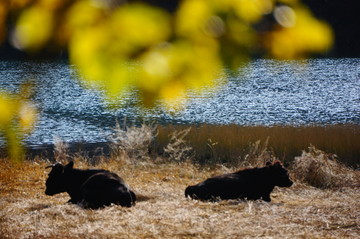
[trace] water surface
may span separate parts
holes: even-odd
[[[48,62],[20,61],[0,61],[0,88],[12,92],[18,91],[19,85],[30,78],[36,79],[37,84],[33,99],[40,112],[40,117],[33,133],[25,140],[28,145],[38,145],[52,143],[58,138],[70,142],[104,142],[108,140],[117,120],[121,122],[126,118],[128,123],[146,121],[150,122],[195,124],[200,123],[218,124],[261,125],[267,126],[278,125],[287,125],[304,126],[309,125],[360,124],[360,59],[314,59],[306,62],[296,61],[257,60],[251,62],[235,77],[230,77],[228,82],[219,89],[206,91],[203,95],[190,94],[188,104],[184,110],[175,114],[168,114],[159,108],[152,110],[143,111],[137,107],[134,101],[135,95],[130,93],[126,99],[121,99],[123,107],[118,109],[110,109],[104,102],[99,92],[85,88],[81,85],[73,71],[65,61]]]

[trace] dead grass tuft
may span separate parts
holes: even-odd
[[[260,139],[255,142],[256,143],[251,143],[250,145],[248,154],[245,155],[244,160],[240,161],[240,166],[251,167],[264,167],[267,162],[273,163],[272,162],[279,159],[275,157],[273,150],[269,147],[269,136],[265,141],[263,144]]]
[[[170,138],[169,143],[164,147],[164,151],[166,156],[172,161],[180,162],[183,161],[190,160],[193,155],[192,151],[192,147],[188,145],[188,143],[185,139],[185,138],[189,133],[191,129],[191,127],[188,128],[183,130],[176,131],[178,130],[173,131],[170,135],[169,134]]]
[[[54,156],[56,161],[62,163],[66,163],[69,157],[69,147],[68,143],[67,143],[61,139],[60,138],[56,138],[54,145]]]
[[[338,161],[336,155],[322,151],[311,145],[308,149],[308,151],[303,151],[301,156],[295,158],[293,165],[293,173],[296,179],[302,182],[315,187],[322,188],[329,188],[349,186],[353,186],[359,183],[358,178],[357,172],[347,167],[343,164]]]
[[[156,136],[156,126],[149,125],[143,124],[139,127],[133,126],[129,127],[125,126],[121,128],[118,122],[116,125],[115,131],[110,140],[112,141],[111,147],[113,152],[113,156],[122,158],[126,160],[145,161],[150,159],[150,147]]]

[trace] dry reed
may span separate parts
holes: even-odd
[[[263,147],[267,141],[267,148],[272,155],[276,155],[280,160],[286,163],[291,163],[295,157],[301,155],[303,149],[305,149],[311,144],[325,151],[334,153],[338,156],[340,161],[350,166],[355,168],[360,166],[360,130],[360,126],[354,125],[305,126],[301,127],[283,126],[275,126],[271,127],[259,126],[217,125],[208,125],[193,125],[186,138],[188,146],[192,147],[195,153],[195,161],[201,163],[217,163],[233,165],[237,165],[243,161],[246,156],[257,141],[260,140]],[[171,125],[169,126],[158,126],[158,134],[155,147],[156,151],[161,153],[162,149],[166,146],[169,141],[169,135],[174,131],[180,131],[188,128],[190,126],[182,125]],[[211,141],[211,147],[208,146]]]
[[[245,155],[244,160],[240,161],[240,165],[243,166],[262,167],[267,164],[266,163],[270,162],[270,163],[278,159],[274,154],[273,150],[268,146],[269,141],[268,137],[264,143],[263,143],[259,140],[252,144],[250,148],[248,154]]]
[[[111,147],[113,151],[113,155],[117,156],[121,156],[127,160],[131,159],[132,160],[149,160],[150,158],[149,154],[151,149],[150,148],[151,143],[153,142],[156,136],[156,127],[151,125],[142,124],[141,127],[132,126],[130,127],[124,126],[122,129],[118,123],[117,123],[113,134],[111,138],[110,137],[111,143]]]
[[[63,163],[67,162],[67,161],[70,157],[69,152],[68,150],[69,146],[66,142],[59,138],[56,138],[54,145],[54,157],[57,162]]]
[[[188,146],[188,142],[184,139],[188,134],[192,128],[188,128],[183,130],[178,131],[174,131],[169,135],[170,139],[168,143],[164,148],[165,155],[170,159],[170,160],[179,162],[184,161],[191,159],[192,155],[192,147]]]

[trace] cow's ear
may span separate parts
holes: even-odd
[[[274,167],[282,167],[282,165],[280,161],[278,160],[276,160],[273,164]]]
[[[59,164],[61,163],[56,163],[56,164],[46,167],[47,168],[51,167],[52,169],[50,173],[54,173],[59,174],[57,173],[62,173],[64,169],[63,165]]]
[[[58,163],[50,165],[49,165],[45,167],[45,169],[52,168],[57,168],[62,167],[62,165]]]
[[[72,169],[74,164],[73,160],[72,162],[71,160],[65,167],[65,169]]]

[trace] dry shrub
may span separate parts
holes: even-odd
[[[358,178],[355,171],[347,167],[343,164],[338,161],[336,154],[327,153],[323,151],[318,149],[314,146],[310,145],[308,152],[303,151],[301,156],[295,158],[293,165],[293,173],[295,178],[299,181],[318,188],[330,188],[346,186],[354,186]]]
[[[178,130],[173,131],[169,136],[170,136],[170,138],[169,142],[164,149],[165,154],[167,155],[170,160],[173,160],[178,162],[183,161],[189,160],[192,156],[192,148],[185,139],[186,135],[187,136],[191,129],[191,127],[188,128],[183,130],[176,131]]]
[[[55,139],[54,148],[54,156],[56,161],[58,162],[65,163],[69,157],[69,147],[68,143],[64,142],[62,139],[58,138]]]
[[[125,126],[122,129],[118,123],[116,125],[115,131],[110,139],[112,144],[111,146],[114,156],[119,157],[123,157],[127,160],[145,160],[145,161],[150,159],[150,148],[151,144],[155,138],[157,133],[156,126],[149,125],[143,124],[139,127],[133,126],[129,127]]]
[[[272,162],[276,160],[277,160],[272,149],[268,147],[269,143],[269,136],[262,145],[261,140],[257,140],[255,143],[251,143],[249,148],[249,152],[245,155],[244,160],[240,162],[240,166],[247,167],[261,167],[265,166],[267,162]]]

